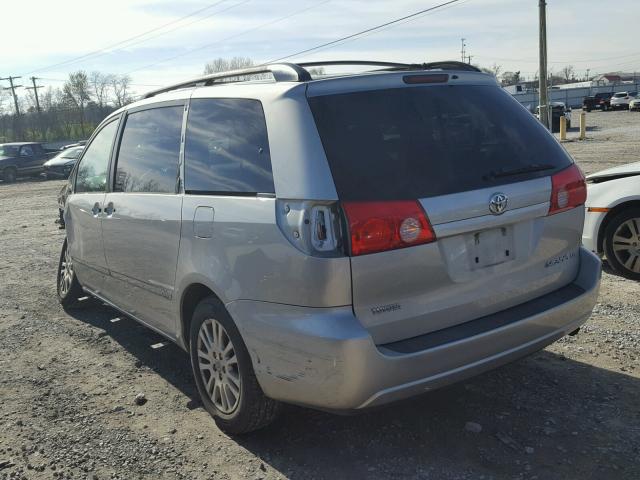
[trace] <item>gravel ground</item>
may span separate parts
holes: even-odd
[[[533,356],[471,380],[415,399],[357,416],[343,417],[290,406],[276,424],[250,436],[233,439],[220,432],[200,405],[185,352],[172,345],[151,349],[161,338],[128,319],[112,322],[119,314],[93,299],[84,300],[79,308],[66,314],[55,300],[55,272],[64,231],[57,230],[55,194],[63,182],[25,181],[0,187],[0,279],[0,479],[175,479],[325,479],[357,478],[380,479],[636,479],[640,478],[640,285],[604,271],[600,300],[592,317],[577,337],[568,337]],[[586,172],[640,159],[640,114],[591,112],[587,118],[591,127],[588,141],[569,140],[564,144]],[[146,402],[134,402],[137,394],[144,394]]]

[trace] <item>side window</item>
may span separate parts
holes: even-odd
[[[120,144],[116,168],[114,191],[123,192],[175,193],[177,185],[181,130],[184,106],[172,106],[155,108],[136,112],[128,115]]]
[[[109,159],[113,142],[117,129],[118,121],[114,120],[102,128],[89,145],[84,154],[77,169],[75,192],[79,193],[84,192],[105,192],[107,183]]]
[[[266,125],[261,103],[257,100],[243,99],[193,99],[190,105],[188,117],[185,144],[185,190],[191,192],[228,193],[275,193],[272,172]]]
[[[23,146],[20,151],[20,156],[23,157],[33,157],[34,155],[33,150],[31,146],[27,145],[28,146]]]

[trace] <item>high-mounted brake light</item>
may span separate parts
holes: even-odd
[[[426,75],[409,75],[403,76],[404,83],[409,84],[416,84],[439,83],[444,83],[448,82],[449,78],[449,74],[428,74]]]
[[[551,215],[566,211],[584,204],[586,201],[587,191],[585,178],[578,166],[574,164],[552,176],[552,192],[550,202],[550,206],[548,215]]]
[[[346,215],[351,243],[351,255],[355,256],[408,247],[435,241],[436,237],[427,216],[418,201],[395,201],[379,202],[374,201],[370,202],[343,202],[342,206]]]

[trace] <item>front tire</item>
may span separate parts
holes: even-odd
[[[640,280],[640,208],[629,208],[614,217],[608,224],[605,230],[605,237],[604,248],[607,259],[614,271],[627,278],[634,280]]]
[[[189,345],[192,368],[199,394],[205,408],[214,419],[220,429],[230,434],[242,434],[262,428],[272,422],[280,412],[281,404],[265,396],[256,379],[250,356],[239,332],[231,318],[219,301],[213,295],[204,299],[197,305],[191,321]]]
[[[12,183],[15,182],[17,177],[17,173],[15,168],[9,167],[10,168],[6,168],[3,172],[3,178],[4,182],[8,183]]]
[[[65,308],[72,307],[83,294],[82,288],[77,279],[68,247],[67,239],[65,237],[60,257],[57,275],[57,293],[60,304]]]

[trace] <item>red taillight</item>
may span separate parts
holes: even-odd
[[[418,201],[391,201],[381,202],[373,201],[371,202],[343,202],[342,206],[346,215],[351,242],[351,255],[355,256],[407,247],[432,242],[436,240],[435,234],[427,217]]]
[[[573,165],[563,170],[552,176],[552,191],[549,211],[549,215],[556,214],[579,206],[585,203],[587,194],[585,178],[577,165]]]

